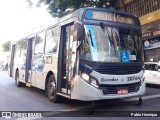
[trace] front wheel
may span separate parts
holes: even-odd
[[[57,89],[55,80],[54,75],[51,75],[49,78],[47,85],[47,95],[50,101],[54,103],[58,103],[60,100],[60,96],[57,95]]]

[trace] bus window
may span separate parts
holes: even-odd
[[[19,61],[20,59],[22,46],[21,41],[18,41],[16,44],[15,54],[14,58],[15,56],[14,60],[14,64],[15,66],[18,62],[23,63]]]
[[[35,42],[35,54],[43,54],[44,43],[45,33],[46,32],[44,32],[37,34],[37,36]]]
[[[44,48],[43,50],[44,46],[45,32],[44,30],[44,32],[37,34],[37,36],[35,42],[35,49],[34,53],[33,60],[32,70],[35,71],[40,71],[38,72],[43,71],[44,66],[43,57],[43,52]]]
[[[26,67],[26,63],[27,49],[27,39],[26,39],[22,40],[22,41],[20,45],[20,49],[21,47],[20,52],[20,60],[22,64],[21,69],[25,69]]]
[[[124,29],[120,28],[119,31],[121,42],[120,40],[121,46],[121,48],[122,52],[126,54],[126,59],[122,59],[122,62],[126,62],[137,61],[141,61],[138,59],[142,59],[141,58],[139,54],[142,52],[139,51],[140,49],[141,44],[137,42],[139,41],[138,33],[139,32],[128,29]]]
[[[22,44],[21,43],[23,42],[19,41],[16,43],[16,58],[19,58],[21,55],[21,51],[22,47],[21,46]]]
[[[18,63],[22,65],[21,54],[21,50],[22,52],[21,48],[22,50],[22,43],[21,45],[22,41],[18,41],[16,44],[15,57],[14,61],[14,65]]]
[[[111,27],[107,26],[104,24],[100,24],[100,26],[96,25],[85,25],[85,30],[86,34],[83,41],[81,42],[83,43],[81,49],[81,58],[89,61],[93,61],[110,62],[135,62],[142,61],[141,48],[141,42],[139,45],[138,40],[139,42],[138,32],[130,29],[127,29],[115,27]]]
[[[52,28],[48,30],[47,29],[46,43],[45,50],[45,54],[50,53],[56,53],[57,49],[57,46],[60,32],[59,34],[60,31],[58,30],[60,30],[59,27],[54,27],[56,28]]]
[[[112,29],[113,28],[109,27],[107,29],[107,33],[105,33],[106,30],[103,30],[100,26],[92,25],[85,25],[86,36],[85,37],[83,41],[81,52],[82,58],[90,61],[113,62],[120,62],[120,51],[119,40],[117,35],[116,28]]]

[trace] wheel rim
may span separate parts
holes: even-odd
[[[55,96],[55,83],[53,81],[49,83],[48,91],[48,95],[50,98],[54,98]]]

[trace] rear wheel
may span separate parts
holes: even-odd
[[[57,95],[57,89],[55,80],[54,75],[51,75],[49,78],[47,85],[47,95],[50,101],[56,103],[58,103],[60,100],[60,96]]]
[[[25,84],[19,81],[19,71],[17,69],[15,77],[16,82],[15,80],[15,82],[17,86],[17,87],[21,87],[25,86]]]

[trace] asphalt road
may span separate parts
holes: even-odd
[[[95,112],[91,115],[89,115],[89,114],[91,110],[91,102],[87,102],[75,101],[66,99],[61,103],[56,104],[49,101],[45,95],[45,92],[39,89],[31,87],[32,88],[24,87],[20,88],[16,87],[15,82],[13,79],[8,76],[6,71],[0,71],[0,111],[15,111],[19,112],[32,111],[43,111],[43,116],[53,116],[55,117],[35,118],[31,118],[30,119],[46,120],[55,119],[59,119],[61,120],[66,119],[70,120],[77,119],[82,120],[80,119],[91,120],[89,119],[98,120],[103,120],[108,118],[114,120],[125,120],[123,119],[129,120],[134,119],[138,120],[143,118],[145,117],[118,117],[115,116],[120,114],[123,116],[130,114],[124,111],[132,111],[134,114],[134,110],[137,113],[143,111],[153,111],[150,113],[154,113],[154,111],[160,113],[160,103],[159,105],[160,97],[160,86],[151,85],[147,85],[146,93],[145,94],[142,98],[143,98],[143,102],[142,106],[138,106],[136,105],[138,98],[130,98],[122,99],[110,100],[96,101],[95,104],[94,110]],[[17,120],[24,120],[24,119],[15,117],[16,118],[0,118],[0,120],[10,119],[12,120],[16,119]],[[144,119],[151,120],[151,116]],[[114,117],[109,117],[106,117],[110,115]],[[154,119],[158,119],[156,116]],[[28,120],[29,118],[26,118],[25,120]]]

